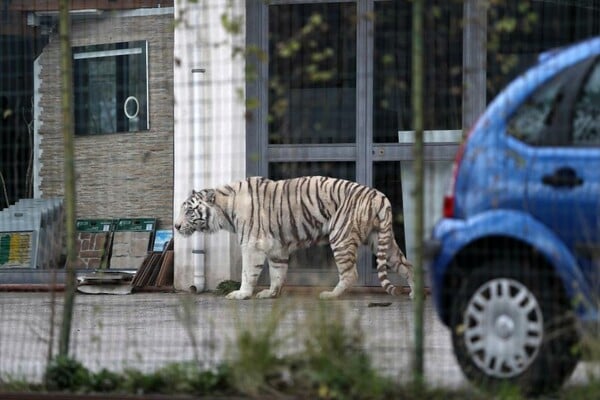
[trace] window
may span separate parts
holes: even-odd
[[[531,145],[540,145],[548,143],[551,139],[543,136],[547,131],[547,127],[551,125],[554,114],[562,98],[562,88],[567,74],[563,73],[540,88],[523,104],[519,108],[514,115],[509,121],[507,127],[508,134],[519,140]]]
[[[350,3],[330,4],[298,4],[269,6],[269,74],[269,144],[305,144],[350,143],[355,142],[356,120],[356,6]]]
[[[134,132],[147,130],[149,126],[148,116],[147,47],[147,41],[130,42],[73,47],[73,61],[75,116],[75,135],[87,135],[122,132]]]
[[[582,90],[582,92],[574,107],[573,117],[573,145],[600,145],[600,64],[597,62]]]

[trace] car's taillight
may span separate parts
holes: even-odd
[[[454,215],[454,193],[449,194],[448,192],[444,197],[443,204],[443,214],[444,218],[452,218]]]
[[[466,144],[471,132],[469,132],[467,136],[458,148],[452,168],[452,175],[447,187],[446,190],[443,201],[443,214],[444,218],[453,218],[455,215],[455,187],[458,173],[463,157]]]
[[[458,168],[459,160],[455,160],[452,169],[452,176],[447,186],[443,201],[443,218],[454,218],[455,194],[455,186]]]

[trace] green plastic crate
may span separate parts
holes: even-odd
[[[114,230],[115,224],[115,220],[109,219],[80,219],[76,221],[76,230],[79,232],[109,232]]]
[[[139,232],[143,231],[154,232],[156,225],[156,218],[122,218],[118,220],[116,227],[116,231],[130,231]]]

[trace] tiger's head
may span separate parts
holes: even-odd
[[[215,191],[211,189],[204,189],[198,192],[194,191],[182,204],[181,209],[178,217],[174,225],[175,229],[184,236],[190,236],[196,231],[208,233],[213,233],[219,230],[220,226],[215,208]]]

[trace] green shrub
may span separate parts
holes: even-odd
[[[230,367],[225,364],[221,364],[215,371],[209,370],[200,372],[191,383],[194,393],[201,395],[214,394],[222,394],[231,393],[233,390]]]
[[[110,371],[106,369],[103,369],[96,373],[90,373],[88,389],[93,392],[112,392],[119,391],[123,378],[120,374]]]
[[[67,356],[56,356],[49,364],[46,369],[45,378],[46,385],[49,390],[64,390],[79,391],[84,389],[89,386],[90,380],[90,373],[80,362]]]

